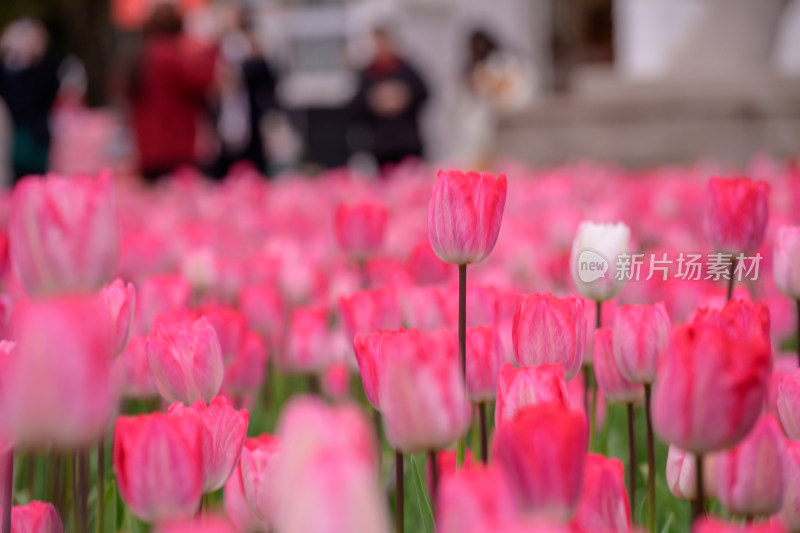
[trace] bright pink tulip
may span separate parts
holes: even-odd
[[[225,368],[224,384],[223,389],[235,395],[240,396],[257,390],[264,382],[267,372],[267,363],[269,355],[260,336],[252,332],[248,332],[244,338],[237,355]]]
[[[479,527],[489,528],[514,518],[519,514],[513,494],[501,470],[480,465],[470,465],[441,479],[437,502],[437,530],[441,533],[461,533]]]
[[[200,425],[195,419],[185,416],[171,416],[155,413],[133,417],[125,416],[118,418],[114,429],[113,460],[117,483],[122,499],[136,517],[147,522],[189,517],[198,510],[203,490],[203,451]]]
[[[497,387],[497,399],[495,411],[495,425],[512,420],[519,411],[527,406],[545,403],[554,403],[564,407],[569,406],[569,397],[562,366],[558,364],[546,364],[537,366],[517,368],[506,362],[500,370]]]
[[[202,517],[196,517],[182,521],[170,521],[160,525],[154,529],[155,533],[237,533],[238,529],[236,529],[230,521],[223,517],[208,515],[204,513]]]
[[[443,261],[460,265],[480,262],[493,250],[498,237],[505,205],[507,185],[506,176],[501,173],[497,178],[486,172],[479,174],[471,171],[465,174],[455,170],[445,171],[440,169],[428,208],[428,235],[431,246],[438,257]]]
[[[736,178],[730,179],[715,177],[709,180],[704,222],[706,235],[713,247],[717,250],[730,253],[747,253],[755,251],[763,241],[769,216],[769,185],[762,181],[755,181],[745,178]]]
[[[103,434],[115,411],[117,396],[111,370],[112,357],[114,352],[113,326],[107,306],[95,297],[64,297],[39,301],[20,301],[15,308],[11,326],[12,337],[18,342],[4,364],[0,400],[0,427],[19,444],[73,446],[94,442]]]
[[[276,346],[280,344],[285,321],[285,304],[279,290],[272,284],[262,284],[243,288],[239,295],[238,305],[247,318],[249,328],[266,337],[271,346]]]
[[[405,331],[387,331],[381,330],[366,334],[357,334],[354,340],[354,348],[355,356],[359,369],[366,397],[370,403],[375,409],[380,410],[380,399],[379,388],[380,384],[379,373],[382,369],[383,359],[383,350],[384,342],[388,343],[393,342],[394,337],[405,335]]]
[[[613,328],[613,348],[614,358],[622,375],[630,381],[637,383],[651,383],[655,380],[656,372],[660,358],[667,346],[669,339],[671,324],[663,304],[659,303],[655,305],[629,305],[617,307]]]
[[[249,413],[246,409],[238,410],[234,409],[228,400],[219,396],[211,400],[207,406],[204,400],[199,400],[188,407],[179,402],[173,403],[168,410],[168,415],[179,416],[188,416],[200,422],[204,475],[204,492],[209,493],[221,488],[230,476],[233,469],[238,461],[246,435],[249,418]]]
[[[296,308],[292,314],[289,326],[285,350],[278,353],[280,365],[287,371],[303,373],[321,372],[335,361],[331,348],[331,334],[329,328],[329,309],[324,306]]]
[[[552,404],[540,404],[523,409],[510,421],[497,426],[492,447],[492,462],[503,469],[509,480],[515,495],[527,510],[551,519],[562,521],[568,520],[578,504],[582,488],[588,435],[586,418],[583,413]]]
[[[28,293],[38,295],[77,291],[88,292],[96,290],[111,281],[116,271],[118,256],[118,240],[116,219],[114,211],[112,176],[104,171],[96,179],[50,175],[44,177],[30,176],[21,181],[14,190],[9,225],[9,238],[11,257],[17,274]]]
[[[280,456],[281,444],[278,438],[268,434],[264,434],[258,437],[245,440],[239,467],[244,494],[251,510],[259,520],[272,523],[275,517],[277,492],[280,488],[277,484],[276,476],[277,474],[276,465]]]
[[[784,470],[785,490],[784,501],[781,516],[782,520],[790,531],[800,531],[800,442],[795,442],[789,441],[786,445],[784,460]]]
[[[764,415],[742,441],[732,448],[722,451],[715,455],[715,487],[716,495],[722,505],[731,512],[737,514],[764,516],[776,513],[780,510],[783,503],[785,485],[783,471],[785,448],[785,439],[777,419],[772,415]]]
[[[137,331],[142,334],[149,334],[152,330],[156,317],[160,314],[182,309],[188,306],[192,290],[191,286],[185,279],[178,275],[159,275],[148,278],[137,288],[136,315]]]
[[[585,475],[581,497],[572,525],[580,531],[613,531],[628,532],[631,527],[631,519],[628,496],[624,479],[624,467],[620,460],[589,453],[586,458]]]
[[[457,450],[441,450],[435,454],[436,460],[438,480],[440,486],[447,478],[456,473],[457,467]],[[433,494],[433,478],[432,463],[429,456],[426,462],[426,478],[429,494]],[[465,449],[465,460],[464,465],[468,466],[475,463],[474,457],[470,449]]]
[[[704,517],[692,526],[692,533],[787,533],[786,527],[782,524],[778,522],[771,522],[755,524],[743,524],[739,522],[724,522],[715,518]]]
[[[334,400],[346,400],[350,392],[350,369],[347,363],[343,362],[336,362],[325,371],[322,377],[322,390],[325,396]]]
[[[468,396],[472,402],[484,402],[495,398],[497,392],[498,376],[501,367],[505,361],[505,353],[496,327],[492,325],[486,325],[467,329],[466,335],[467,371],[466,379]]]
[[[169,402],[180,401],[188,405],[202,398],[208,401],[218,394],[223,382],[224,373],[223,360],[215,330],[204,317],[192,322],[186,322],[181,320],[167,321],[159,324],[147,344],[147,361],[157,388],[161,396]]]
[[[613,345],[613,331],[608,328],[602,328],[594,331],[593,365],[598,386],[609,402],[632,403],[642,398],[644,394],[644,389],[642,385],[628,380],[622,374],[614,356]]]
[[[241,462],[239,462],[224,487],[224,506],[225,512],[235,527],[238,532],[248,532],[269,533],[269,525],[268,521],[260,519],[251,508],[247,500],[244,490],[241,469]]]
[[[586,323],[582,299],[574,296],[558,298],[548,293],[521,296],[518,301],[517,309],[514,315],[512,332],[515,357],[518,364],[528,366],[549,363],[559,363],[563,366],[566,379],[570,379],[576,375],[580,369],[586,341]]]
[[[158,397],[158,392],[149,367],[146,354],[147,338],[140,335],[134,335],[130,340],[126,348],[113,362],[113,371],[122,395],[127,398],[135,398],[144,399]]]
[[[362,291],[347,295],[339,298],[339,309],[344,327],[349,339],[354,339],[357,333],[369,333],[379,329],[398,329],[401,325],[401,311],[395,292],[387,289],[374,290]]]
[[[704,453],[721,449],[734,445],[748,433],[755,423],[763,406],[770,375],[770,356],[768,343],[758,337],[745,339],[732,336],[713,324],[700,322],[674,329],[670,346],[664,356],[654,390],[652,413],[655,430],[664,440],[694,453]]]
[[[778,411],[782,425],[787,435],[793,440],[800,440],[800,370],[796,370],[781,377],[779,381],[777,403]]]
[[[223,360],[227,363],[231,362],[239,353],[245,336],[247,332],[247,320],[243,313],[236,308],[228,306],[215,305],[201,308],[198,312],[201,316],[204,316],[215,330],[222,354]]]
[[[122,280],[116,279],[113,283],[106,287],[102,292],[102,296],[110,312],[115,328],[115,333],[116,342],[115,355],[123,352],[129,340],[133,326],[133,322],[135,307],[135,299],[136,293],[134,287],[130,282],[126,286]]]
[[[695,321],[707,321],[718,324],[731,335],[746,338],[756,337],[768,343],[770,342],[770,317],[769,310],[763,303],[740,299],[734,299],[727,302],[719,311],[706,309],[700,309],[695,317]]]
[[[796,300],[800,299],[800,226],[784,226],[779,229],[774,239],[773,260],[773,275],[775,283],[779,290],[787,296]]]
[[[365,202],[351,205],[341,204],[337,206],[334,217],[334,233],[337,241],[342,250],[357,258],[364,258],[378,251],[382,243],[388,218],[388,210],[380,204]]]
[[[379,404],[381,408],[388,441],[396,448],[408,453],[440,449],[454,441],[466,431],[470,418],[466,396],[458,362],[458,348],[456,334],[444,331],[421,333],[416,330],[410,330],[397,334],[389,344],[384,340],[382,347],[382,362],[378,377]]]
[[[56,509],[52,504],[39,501],[33,501],[25,505],[17,505],[12,508],[11,517],[11,531],[14,533],[63,533],[63,525]]]

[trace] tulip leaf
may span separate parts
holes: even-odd
[[[414,481],[414,485],[419,513],[426,533],[432,533],[434,529],[434,525],[433,513],[428,492],[417,465],[415,456],[410,456]]]

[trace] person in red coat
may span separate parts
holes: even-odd
[[[174,5],[166,3],[156,5],[144,28],[144,41],[130,82],[131,118],[139,159],[139,170],[148,181],[152,181],[182,165],[197,165],[196,151],[199,122],[206,108],[207,95],[214,80],[216,55],[214,48],[192,41],[183,35],[181,17]]]

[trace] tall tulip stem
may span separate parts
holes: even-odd
[[[703,471],[703,459],[702,454],[696,454],[696,496],[692,506],[692,521],[694,522],[702,517],[705,511],[704,490],[704,482],[702,473]]]
[[[2,533],[11,533],[11,516],[13,488],[13,477],[14,455],[13,446],[5,453],[5,468],[4,489],[2,507],[5,511],[3,514],[3,518]]]
[[[584,375],[585,408],[588,408],[590,426],[589,431],[589,450],[591,451],[594,443],[596,431],[596,421],[597,399],[598,392],[596,383],[594,379],[593,368],[586,364]],[[602,326],[602,301],[598,300],[596,303],[596,326],[595,330],[599,330]],[[591,403],[588,402],[591,397]]]
[[[428,452],[429,460],[431,467],[431,492],[430,496],[431,500],[431,508],[435,522],[436,514],[436,501],[438,492],[439,478],[439,473],[436,452],[432,450]]]
[[[635,508],[636,476],[636,461],[635,442],[634,419],[634,406],[632,402],[626,403],[627,411],[628,448],[628,457],[629,461],[628,465],[629,487],[629,502],[630,512],[633,513]]]
[[[798,361],[800,361],[800,299],[798,299],[797,302],[797,318],[798,322],[797,341],[797,345]]]
[[[733,294],[734,283],[734,279],[736,264],[736,260],[734,256],[731,260],[731,264],[729,274],[729,282],[727,290],[727,301],[731,301]]]
[[[395,502],[396,504],[396,533],[404,533],[404,469],[403,462],[404,460],[402,451],[398,449],[395,452],[396,496]]]
[[[484,464],[488,464],[488,434],[486,406],[486,401],[481,401],[478,406],[480,433],[481,455],[481,459]]]
[[[655,469],[654,442],[651,417],[651,385],[647,382],[644,386],[645,392],[646,425],[647,447],[648,473],[648,485],[649,531],[652,533],[655,531],[655,515],[656,511],[655,492]]]
[[[103,533],[104,525],[104,517],[105,511],[104,507],[105,493],[105,436],[102,436],[98,444],[97,453],[97,504],[98,508],[97,523],[97,529],[98,533]]]
[[[458,334],[460,361],[464,384],[465,396],[467,396],[466,363],[466,294],[467,264],[458,265],[459,271],[459,307]],[[465,435],[458,439],[457,450],[457,467],[463,467],[465,463],[466,451],[466,446]]]

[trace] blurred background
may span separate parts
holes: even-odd
[[[408,158],[424,158],[472,168],[490,168],[498,159],[511,158],[536,166],[584,159],[641,166],[714,160],[726,164],[742,164],[758,154],[792,158],[800,145],[800,0],[249,0],[1,0],[0,11],[0,179],[7,184],[30,172],[92,172],[109,164],[123,175],[154,180],[187,164],[218,178],[243,162],[270,176],[293,169],[310,172],[349,165],[372,174]]]

